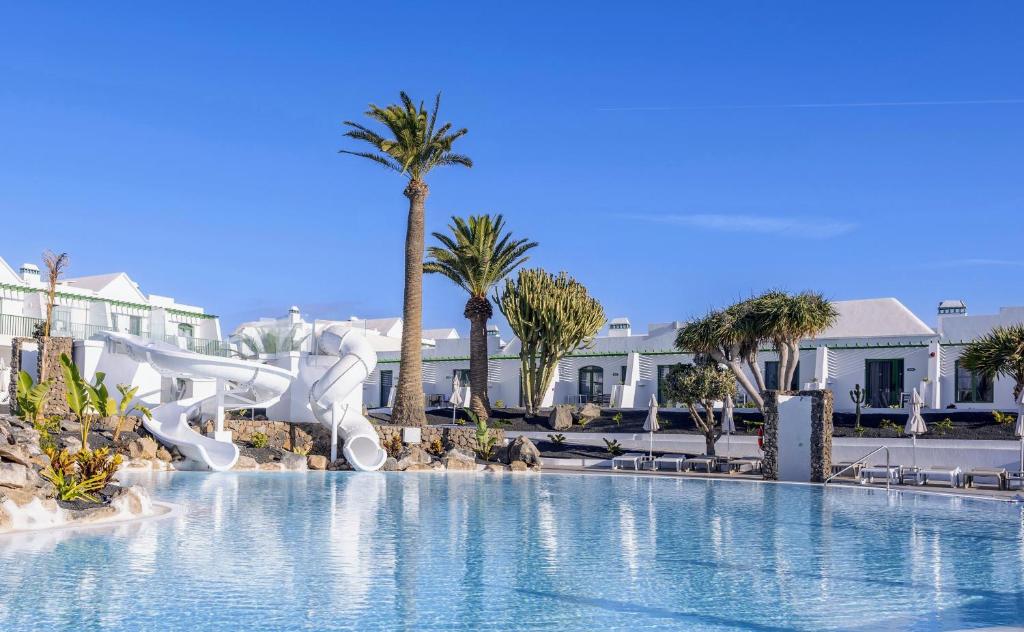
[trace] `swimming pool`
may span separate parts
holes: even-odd
[[[205,474],[183,472],[142,478],[156,498],[184,505],[183,515],[95,532],[0,540],[0,628],[6,630],[67,629],[90,630],[426,630],[649,629],[730,630],[943,630],[1024,623],[1024,527],[1019,505],[938,496],[803,486],[645,477],[556,474],[491,476],[375,473]]]

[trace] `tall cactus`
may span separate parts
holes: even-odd
[[[862,390],[859,384],[855,384],[855,388],[849,392],[850,397],[856,407],[856,413],[855,428],[859,429],[861,426],[860,422],[861,420],[861,406],[866,402],[866,392]]]
[[[584,286],[563,272],[555,276],[541,269],[523,269],[515,280],[507,279],[500,293],[494,299],[513,332],[520,339],[521,381],[522,394],[528,415],[536,414],[550,385],[559,361],[575,349],[589,344],[605,322],[605,315],[601,304],[589,294]]]

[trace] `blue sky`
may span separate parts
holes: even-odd
[[[443,90],[442,116],[471,130],[460,147],[476,161],[475,168],[438,171],[429,179],[428,230],[442,229],[450,215],[501,211],[515,232],[541,242],[530,264],[572,272],[602,301],[609,316],[629,315],[635,325],[686,318],[765,288],[819,289],[834,299],[897,296],[931,323],[938,299],[963,298],[975,314],[1024,301],[1024,226],[1024,4],[1016,2],[754,2],[574,3],[179,3],[150,4],[8,3],[0,10],[0,253],[14,267],[48,248],[70,251],[74,276],[125,269],[148,292],[169,295],[220,314],[226,330],[245,318],[281,314],[293,303],[312,317],[383,316],[400,314],[405,202],[400,177],[336,151],[348,146],[340,121],[360,117],[368,102],[391,103],[402,89],[421,99]],[[443,278],[425,281],[425,325],[465,327],[462,293]]]

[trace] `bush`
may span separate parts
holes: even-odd
[[[265,433],[257,431],[253,433],[252,437],[250,442],[252,447],[257,449],[266,448],[269,444],[269,437]]]
[[[932,427],[935,431],[942,435],[945,435],[953,429],[953,422],[948,416],[942,420],[934,423]]]
[[[49,449],[46,454],[50,459],[50,465],[40,474],[54,485],[57,497],[62,501],[70,501],[83,500],[94,503],[99,502],[99,498],[94,493],[102,490],[112,479],[121,462],[121,456],[116,454],[111,456],[107,447],[96,450],[83,449],[73,455],[66,450]]]
[[[614,457],[623,454],[624,451],[620,444],[617,440],[613,440],[603,439],[606,445],[607,452]]]
[[[997,410],[993,410],[992,413],[995,422],[1000,425],[1009,425],[1015,423],[1016,419],[1016,415],[1003,413]]]
[[[299,446],[297,447],[293,447],[292,452],[299,455],[303,456],[307,456],[311,450],[310,446]]]
[[[494,408],[498,409],[502,409],[505,408],[505,404],[504,400],[496,400],[494,404]]]
[[[547,434],[548,438],[556,445],[560,445],[565,442],[566,438],[561,432],[556,434]]]
[[[612,419],[616,424],[617,425],[621,425],[621,423],[623,419],[623,415],[621,411],[613,415]]]
[[[390,457],[397,458],[404,449],[404,445],[400,435],[396,434],[393,434],[390,440],[386,440],[382,442],[382,446]]]
[[[432,455],[440,457],[444,455],[445,451],[443,443],[440,437],[435,436],[425,450]]]

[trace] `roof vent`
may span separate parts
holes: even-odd
[[[40,282],[40,269],[35,264],[27,263],[23,263],[19,271],[25,283],[35,284]]]
[[[609,328],[608,337],[627,337],[631,335],[631,324],[628,318],[622,317],[612,319],[609,323]]]
[[[938,315],[966,315],[967,311],[967,307],[964,301],[960,300],[942,300],[938,306]]]

